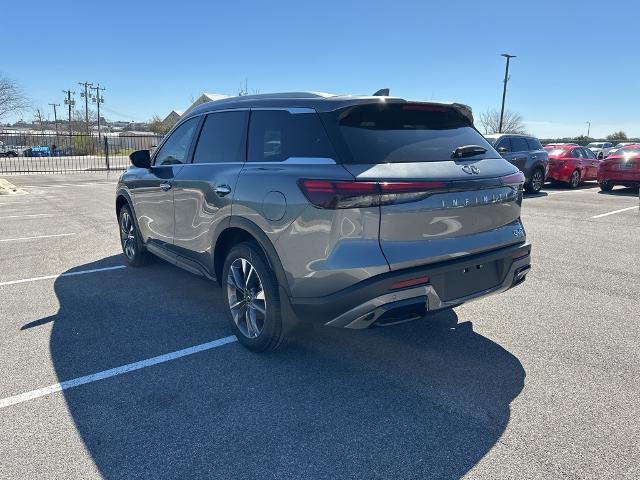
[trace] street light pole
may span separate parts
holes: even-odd
[[[510,59],[516,57],[515,55],[511,55],[506,53],[500,54],[507,59],[506,64],[504,82],[503,88],[502,103],[500,117],[500,121],[499,126],[498,133],[502,133],[503,120],[507,85],[509,78],[508,76]]]
[[[590,130],[591,122],[589,121],[585,122],[588,124],[588,128],[587,135],[588,139],[590,136]]]

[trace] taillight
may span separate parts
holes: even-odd
[[[445,182],[368,182],[346,181],[304,180],[300,180],[299,184],[302,191],[310,202],[317,207],[331,209],[367,207],[415,201],[426,197],[435,191],[445,189],[447,185]]]
[[[315,206],[328,209],[365,207],[378,205],[379,201],[378,186],[377,182],[336,182],[320,180],[300,180],[299,184],[307,199]]]
[[[520,171],[517,172],[517,173],[501,177],[501,180],[502,184],[507,185],[522,184],[526,181],[525,180],[524,174]]]

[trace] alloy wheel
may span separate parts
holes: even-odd
[[[531,185],[534,192],[539,192],[541,189],[543,185],[543,175],[541,171],[539,170],[535,170],[532,177],[531,181]]]
[[[229,306],[234,322],[242,334],[248,338],[255,338],[259,336],[264,327],[266,319],[266,299],[263,284],[254,266],[247,260],[243,258],[237,258],[231,264],[227,278],[227,293]]]
[[[579,185],[580,181],[580,174],[577,170],[573,172],[571,178],[571,184],[573,187],[577,187]]]
[[[129,212],[125,209],[122,213],[120,219],[120,231],[122,244],[124,253],[129,259],[133,259],[135,257],[136,249],[135,227],[133,221]]]

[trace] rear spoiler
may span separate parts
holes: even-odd
[[[472,110],[470,106],[464,104],[456,103],[451,103],[451,107],[455,109],[463,115],[470,123],[472,125],[474,124],[474,120]],[[390,94],[390,88],[384,88],[376,91],[372,96],[383,96],[388,97]]]
[[[474,124],[474,120],[472,110],[470,106],[464,104],[456,103],[452,103],[451,106],[461,113],[471,124],[472,125]]]

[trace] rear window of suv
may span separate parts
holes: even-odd
[[[378,103],[358,105],[323,114],[327,127],[339,150],[343,162],[371,164],[388,163],[424,162],[450,160],[455,149],[467,145],[478,145],[487,149],[486,153],[467,158],[500,158],[494,149],[460,112],[447,106],[404,103]]]

